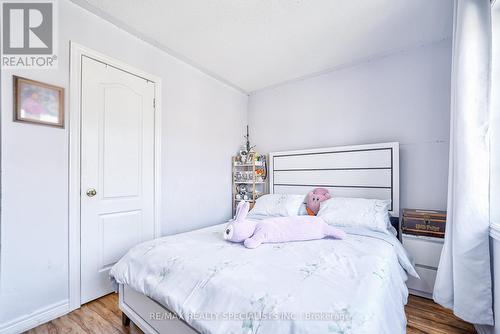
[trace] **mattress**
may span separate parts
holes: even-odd
[[[409,294],[405,284],[408,274],[417,276],[406,253],[397,239],[392,235],[365,230],[345,230],[348,234],[345,240],[328,239],[276,244],[265,244],[255,249],[246,249],[243,245],[223,241],[222,234],[225,224],[194,231],[161,238],[141,244],[133,248],[112,268],[110,275],[115,284],[125,284],[151,298],[179,316],[191,326],[202,333],[406,333],[406,321],[404,309]]]

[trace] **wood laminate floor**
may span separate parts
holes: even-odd
[[[132,324],[128,327],[122,326],[121,319],[121,312],[118,307],[118,299],[116,294],[111,294],[86,304],[80,308],[66,315],[39,326],[25,333],[34,334],[90,333],[108,334],[133,333],[141,333],[143,332]],[[419,333],[441,334],[468,333],[476,333],[473,326],[457,318],[449,311],[434,303],[430,300],[414,296],[410,296],[408,305],[405,307],[408,321],[407,332],[412,334]]]

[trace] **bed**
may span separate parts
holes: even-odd
[[[328,239],[277,244],[266,244],[251,250],[222,239],[225,223],[198,230],[161,238],[138,245],[129,251],[112,269],[111,276],[119,292],[119,305],[124,315],[124,321],[131,320],[146,333],[403,333],[407,330],[404,309],[408,295],[405,282],[409,275],[416,275],[410,260],[396,237],[390,234],[358,228],[346,228],[347,236],[344,240]],[[397,142],[380,144],[270,153],[270,192],[275,193],[305,193],[314,187],[322,186],[330,189],[333,196],[391,199],[391,216],[399,217],[399,155]]]

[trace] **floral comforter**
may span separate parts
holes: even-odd
[[[406,321],[404,310],[408,294],[405,282],[408,274],[416,274],[403,248],[396,238],[391,235],[369,231],[349,231],[346,240],[328,239],[277,244],[265,244],[255,249],[247,249],[242,245],[223,241],[222,234],[225,225],[218,225],[190,232],[161,238],[138,245],[129,251],[111,270],[111,277],[115,284],[125,284],[153,299],[178,315],[200,333],[277,333],[405,333]]]

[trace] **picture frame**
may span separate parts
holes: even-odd
[[[42,82],[37,81],[17,76],[13,76],[13,121],[18,122],[36,124],[64,128],[64,88]]]

